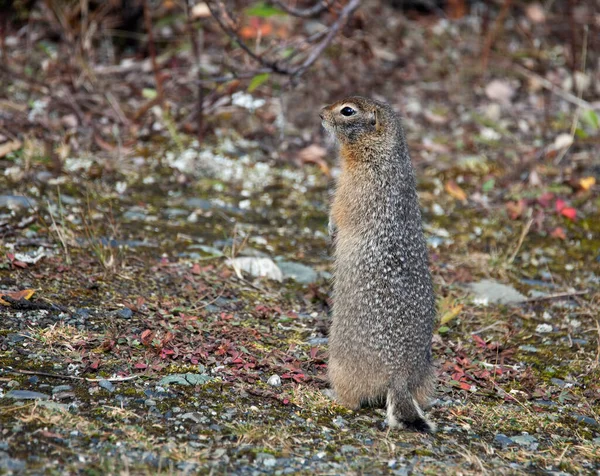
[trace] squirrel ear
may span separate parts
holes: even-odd
[[[371,125],[374,125],[377,132],[379,130],[381,126],[381,122],[378,111],[376,110],[374,110],[372,114],[371,123]]]

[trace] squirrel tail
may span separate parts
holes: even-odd
[[[436,425],[425,417],[423,411],[409,389],[406,381],[400,384],[396,380],[389,389],[387,395],[387,422],[390,427],[403,427],[415,431],[434,434],[436,430]]]

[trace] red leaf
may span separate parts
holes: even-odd
[[[566,235],[564,229],[560,227],[556,227],[551,233],[551,236],[559,239],[564,240],[566,239]]]
[[[145,346],[149,346],[151,343],[154,336],[154,334],[151,330],[147,329],[142,332],[142,333],[140,337],[141,341]]]
[[[134,365],[134,368],[142,370],[147,368],[148,367],[147,364],[140,362],[139,362]]]
[[[487,348],[487,344],[486,343],[482,338],[477,335],[472,335],[473,339],[476,343],[478,347]]]
[[[577,212],[575,208],[569,207],[564,207],[560,212],[562,215],[566,217],[572,221],[576,221]]]
[[[192,267],[191,272],[192,274],[197,275],[202,274],[202,270],[199,264],[197,263],[195,263]]]
[[[552,199],[554,198],[554,194],[550,192],[545,192],[547,193],[542,194],[537,200],[540,205],[545,208],[549,207],[551,204]]]
[[[470,391],[471,389],[471,385],[463,382],[464,383],[460,383],[459,387],[464,390]]]
[[[310,350],[310,355],[311,359],[315,359],[317,355],[318,351],[318,348],[316,347],[312,347]]]
[[[557,199],[555,203],[555,208],[558,213],[561,213],[562,211],[566,206],[565,200]]]
[[[510,218],[514,220],[520,217],[523,213],[526,207],[525,200],[521,199],[517,202],[508,202],[506,205],[507,212]]]
[[[90,364],[90,368],[95,370],[98,369],[100,362],[100,360],[96,360]]]

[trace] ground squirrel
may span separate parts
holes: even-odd
[[[431,354],[431,343],[435,314],[435,301],[416,188],[416,181],[400,120],[389,104],[360,97],[350,97],[322,109],[320,114],[324,127],[336,137],[340,147],[341,173],[337,181],[330,217],[330,228],[334,228],[334,293],[333,318],[330,334],[329,378],[336,398],[343,405],[355,409],[364,404],[386,404],[389,427],[402,426],[419,431],[434,432],[436,427],[425,418],[422,409],[428,403],[433,391],[435,380]]]

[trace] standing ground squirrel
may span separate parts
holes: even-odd
[[[343,405],[355,409],[364,404],[382,404],[385,400],[389,427],[404,426],[418,431],[435,432],[435,425],[426,419],[421,408],[428,404],[434,388],[435,379],[431,353],[431,343],[435,314],[435,301],[416,188],[416,179],[399,117],[388,104],[360,97],[350,97],[322,109],[320,114],[324,127],[336,137],[340,147],[341,174],[337,181],[330,219],[330,231],[335,230],[334,243],[335,248],[333,321],[330,332],[329,378],[336,398]]]

